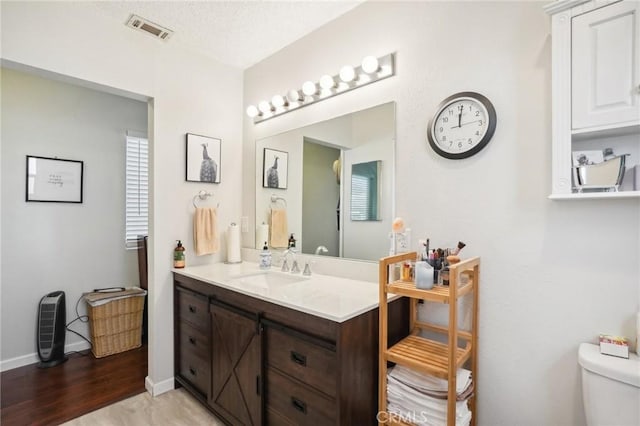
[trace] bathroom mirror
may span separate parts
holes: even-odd
[[[369,162],[352,164],[351,179],[351,212],[350,216],[352,221],[375,221],[380,220],[379,213],[379,179],[381,164],[382,162],[378,160]]]
[[[287,241],[290,234],[294,234],[297,249],[304,254],[316,254],[318,247],[323,246],[329,251],[321,255],[363,260],[376,261],[389,253],[389,234],[393,217],[395,138],[395,103],[391,102],[293,130],[256,141],[256,229],[260,229],[262,224],[270,224],[272,209],[286,210]],[[263,156],[266,149],[287,153],[287,165],[288,183],[286,189],[264,187],[263,182],[265,164]],[[369,204],[361,205],[359,198],[364,196],[360,184],[368,179],[367,199]],[[262,248],[261,242],[255,248]]]

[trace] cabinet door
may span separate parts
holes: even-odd
[[[572,129],[581,129],[599,126],[610,126],[638,124],[640,120],[640,73],[639,68],[640,39],[639,26],[640,1],[621,1],[573,18],[572,23]]]
[[[260,425],[262,413],[262,378],[261,333],[256,316],[235,307],[213,300],[210,305],[212,333],[211,346],[212,353],[211,376],[211,391],[209,404],[230,422],[235,425]]]

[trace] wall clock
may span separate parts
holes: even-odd
[[[491,139],[494,133],[496,125],[496,112],[491,102],[483,95],[473,92],[459,92],[445,99],[438,107],[437,111],[431,119],[428,126],[428,140],[430,145],[436,153],[446,158],[453,159],[460,159],[467,158],[477,153],[485,147]]]

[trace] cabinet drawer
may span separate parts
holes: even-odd
[[[185,321],[180,321],[178,327],[179,336],[180,340],[179,344],[180,349],[183,353],[188,352],[192,353],[204,360],[209,359],[209,340],[206,333],[199,329],[194,327]]]
[[[268,327],[266,335],[267,349],[267,364],[274,367],[291,376],[314,387],[328,395],[334,397],[336,393],[337,373],[337,356],[335,352],[298,337],[290,335],[283,331]]]
[[[179,367],[179,372],[182,377],[187,380],[196,388],[205,395],[208,395],[208,391],[210,380],[210,370],[207,362],[203,359],[195,354],[194,352],[181,350],[180,354]]]
[[[176,305],[179,313],[180,318],[189,322],[196,327],[203,331],[208,330],[207,325],[209,320],[208,307],[208,298],[205,296],[196,294],[189,291],[178,288],[176,293],[177,301]]]
[[[301,425],[334,425],[336,417],[336,405],[335,400],[325,397],[306,386],[292,381],[271,368],[267,368],[266,410],[267,418],[267,424],[272,425],[290,424]]]

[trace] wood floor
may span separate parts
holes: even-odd
[[[78,354],[69,355],[69,360],[61,365],[46,369],[39,369],[36,364],[18,368],[1,373],[1,399],[0,422],[1,426],[45,425],[56,425],[145,391],[144,382],[147,372],[147,345],[140,348],[98,359],[92,355],[82,356]]]

